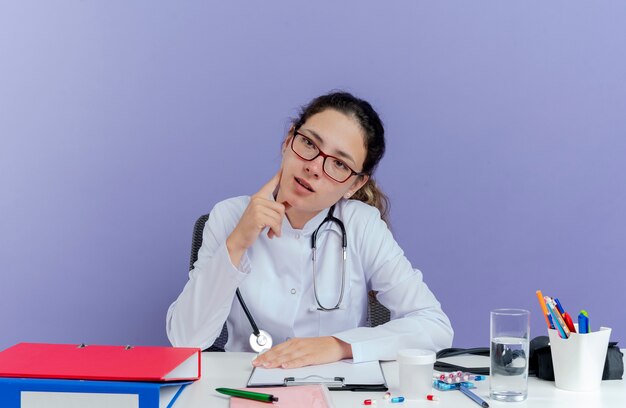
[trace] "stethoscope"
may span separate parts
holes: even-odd
[[[345,227],[342,221],[334,216],[335,205],[332,205],[324,219],[313,233],[311,240],[313,271],[313,285],[315,298],[317,305],[317,310],[326,312],[340,309],[344,294],[345,288],[346,257],[347,251],[347,240]],[[339,226],[342,236],[342,272],[341,289],[338,300],[335,306],[329,308],[324,306],[320,301],[318,296],[316,280],[316,265],[317,237],[320,232],[321,227],[327,223],[335,223]],[[272,337],[267,331],[259,329],[244,301],[239,289],[237,289],[236,294],[244,312],[251,325],[253,332],[250,336],[249,342],[252,349],[256,352],[260,353],[271,348],[273,343]],[[324,231],[331,231],[331,229],[327,229]]]

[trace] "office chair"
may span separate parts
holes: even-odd
[[[368,294],[368,304],[367,327],[374,327],[387,322],[390,320],[390,311],[376,300],[376,291],[370,291]],[[202,243],[202,235],[205,224],[209,217],[209,213],[199,217],[196,221],[193,229],[191,255],[190,256],[189,270],[193,269],[193,265],[197,259],[199,250]],[[212,346],[203,351],[223,351],[228,338],[228,331],[225,323],[222,330]]]
[[[209,217],[209,213],[199,217],[196,221],[194,225],[192,239],[192,244],[189,267],[190,272],[193,268],[193,265],[196,261],[198,257],[198,252],[202,243],[202,235],[205,224]],[[228,333],[226,324],[224,324],[220,334],[213,344],[213,345],[202,351],[208,351],[225,352],[224,348],[228,338]]]

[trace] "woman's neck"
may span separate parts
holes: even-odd
[[[289,208],[285,214],[291,225],[295,229],[303,229],[307,222],[316,216],[320,211],[314,212],[305,212],[299,211],[294,208]]]

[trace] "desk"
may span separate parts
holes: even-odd
[[[174,408],[229,408],[229,397],[217,393],[213,390],[218,387],[240,388],[245,386],[252,368],[251,362],[255,355],[251,353],[208,353],[202,353],[202,379],[186,388],[174,405]],[[478,386],[474,391],[488,402],[492,408],[558,407],[569,408],[581,407],[588,408],[599,408],[626,407],[626,381],[622,380],[603,381],[601,388],[598,392],[570,392],[557,389],[553,383],[529,377],[529,395],[527,401],[512,403],[493,401],[488,398],[489,381],[474,382]],[[432,391],[441,398],[438,402],[422,401],[407,401],[401,404],[385,403],[382,397],[384,393],[378,392],[351,392],[335,391],[331,393],[336,408],[363,408],[362,401],[367,398],[378,399],[377,407],[402,408],[447,408],[451,407],[470,408],[480,407],[458,391]],[[398,392],[398,366],[396,361],[382,362],[383,370],[390,390],[395,396]],[[489,362],[488,357],[468,356],[449,358],[444,360],[467,366],[486,366]]]

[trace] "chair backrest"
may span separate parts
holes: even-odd
[[[368,307],[367,326],[374,327],[387,322],[390,320],[390,311],[376,300],[376,292],[370,291],[368,294]],[[197,219],[193,229],[191,253],[190,256],[189,270],[191,270],[198,257],[198,252],[201,246],[204,226],[209,217],[209,214],[204,214]],[[222,331],[212,346],[204,351],[223,351],[228,338],[228,332],[225,323]]]
[[[374,327],[385,323],[390,321],[390,311],[377,300],[375,291],[370,291],[368,294],[368,312],[367,323],[369,327]]]
[[[205,224],[209,217],[209,213],[199,217],[196,221],[193,229],[191,253],[190,256],[189,270],[193,269],[193,265],[196,261],[198,257],[198,253],[202,243],[203,232]],[[226,325],[225,323],[220,334],[211,347],[203,351],[219,351],[223,352],[226,343],[228,339],[228,333]]]
[[[209,214],[206,214],[199,217],[196,221],[194,225],[192,239],[192,244],[190,258],[189,266],[189,270],[193,270],[193,264],[197,261],[198,253],[202,243],[203,232],[205,224],[209,217]]]

